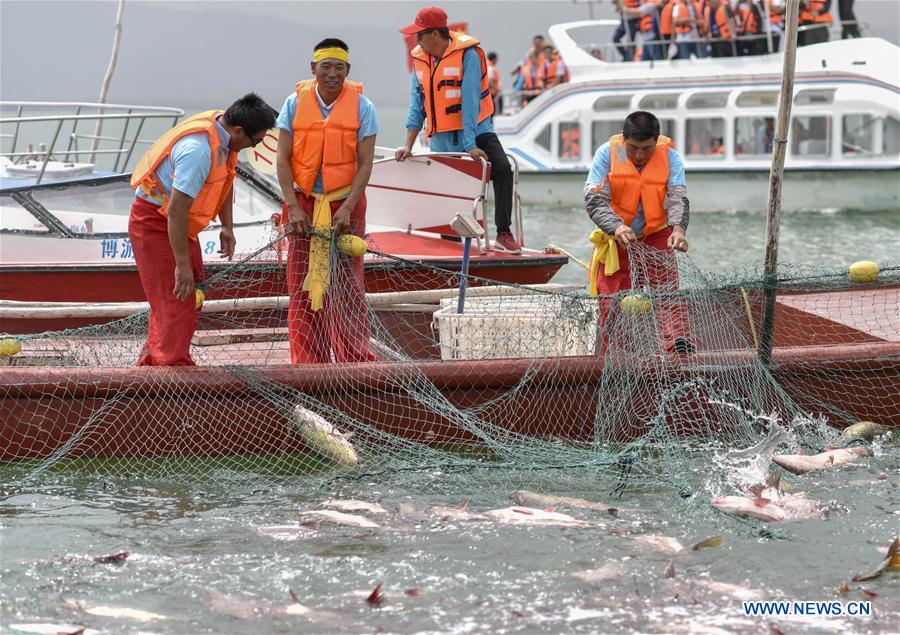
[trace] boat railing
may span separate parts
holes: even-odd
[[[15,116],[0,116],[0,138],[4,146],[0,151],[0,157],[14,164],[26,163],[32,161],[41,166],[37,168],[36,183],[41,183],[50,161],[68,162],[83,159],[86,165],[95,164],[100,156],[102,165],[93,167],[113,173],[122,173],[128,171],[138,145],[149,146],[163,130],[175,125],[184,113],[181,109],[169,107],[143,106],[81,102],[24,102],[0,101],[0,111],[15,110]],[[161,120],[160,130],[151,130],[150,138],[142,138],[147,122]],[[51,114],[33,115],[28,112],[50,110]],[[93,131],[84,129],[91,121],[94,125]],[[102,133],[107,123],[107,134]]]

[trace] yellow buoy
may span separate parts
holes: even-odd
[[[337,248],[344,254],[355,257],[363,256],[367,252],[368,246],[365,240],[357,236],[350,234],[346,234],[339,237],[336,243]]]
[[[199,288],[195,290],[195,308],[199,311],[202,307],[203,303],[205,299],[205,295],[203,291]]]
[[[0,357],[10,357],[18,354],[22,348],[21,342],[13,338],[4,338],[0,340]]]
[[[852,264],[849,268],[848,274],[850,279],[855,282],[870,282],[876,280],[880,271],[878,264],[872,261],[859,261]]]
[[[649,297],[639,294],[631,294],[622,298],[620,305],[622,312],[628,315],[636,315],[644,313],[650,310],[652,303]]]

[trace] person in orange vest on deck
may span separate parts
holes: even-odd
[[[584,189],[586,212],[598,228],[590,237],[595,246],[591,264],[591,293],[608,296],[633,288],[648,286],[651,290],[670,293],[678,288],[677,266],[673,250],[687,252],[688,246],[685,234],[690,218],[683,161],[669,138],[660,135],[659,120],[650,112],[636,111],[625,118],[622,133],[613,136],[596,151]],[[662,296],[652,301],[659,314],[666,349],[682,353],[692,352],[694,347],[690,340],[683,306],[671,297]],[[644,271],[632,271],[629,262],[629,246],[639,241],[663,254],[665,264],[649,267]],[[601,300],[599,323],[602,331],[612,307],[611,298]],[[632,274],[639,275],[641,279],[633,279]]]
[[[569,72],[560,54],[556,51],[552,45],[546,45],[544,49],[544,55],[547,61],[544,68],[545,82],[545,87],[549,88],[562,83],[568,82],[570,77]]]
[[[798,32],[798,46],[804,46],[829,41],[829,29],[832,22],[832,17],[830,13],[831,0],[801,0],[798,21],[800,26],[807,29]]]
[[[137,363],[143,366],[193,366],[189,345],[197,326],[202,298],[198,287],[204,279],[203,256],[198,236],[217,216],[221,226],[218,251],[223,258],[232,259],[236,245],[232,219],[232,190],[239,150],[258,145],[274,122],[273,110],[259,97],[251,92],[235,102],[226,111],[214,110],[200,113],[183,121],[161,136],[138,162],[130,180],[135,193],[128,224],[129,237],[144,293],[150,307],[147,339]]]
[[[766,53],[766,41],[763,35],[763,21],[758,8],[752,0],[741,0],[736,6],[736,15],[738,30],[738,36],[742,38],[738,42],[738,52],[740,56],[760,55]]]
[[[784,18],[786,7],[785,0],[768,0],[767,4],[769,13],[769,26],[772,37],[772,52],[778,52],[780,41],[784,26]],[[765,47],[767,50],[767,42]]]
[[[513,87],[521,93],[521,102],[523,107],[546,88],[547,66],[546,57],[542,54],[531,51],[520,66],[519,75]]]
[[[710,0],[705,17],[709,30],[711,57],[736,57],[736,30],[734,14],[727,0]]]
[[[363,239],[366,222],[366,189],[372,170],[378,126],[374,105],[364,96],[362,84],[346,80],[350,70],[349,47],[338,38],[327,38],[315,45],[310,67],[313,78],[298,82],[285,101],[276,124],[279,129],[277,173],[284,199],[282,223],[288,225],[287,287],[289,296],[288,329],[292,363],[366,362],[377,359],[370,350],[368,312],[365,298],[362,255],[331,253],[337,238],[348,234]]]
[[[447,14],[437,6],[420,10],[413,24],[401,30],[405,35],[415,34],[418,44],[411,52],[414,68],[406,125],[407,135],[405,145],[395,151],[395,159],[402,162],[411,156],[414,143],[427,119],[431,150],[437,152],[468,153],[474,161],[489,161],[494,190],[496,237],[493,249],[518,254],[522,251],[512,232],[513,173],[508,158],[493,128],[494,105],[490,93],[486,58],[478,40],[467,34],[451,32],[447,25]]]
[[[492,51],[487,54],[488,72],[489,85],[492,98],[494,102],[494,110],[495,114],[502,114],[503,107],[502,84],[499,71],[496,65],[498,58],[497,53]]]

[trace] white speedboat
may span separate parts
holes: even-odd
[[[597,40],[597,30],[616,26],[617,20],[594,20],[555,25],[548,30],[572,75],[570,81],[543,92],[515,114],[495,117],[494,128],[506,150],[517,157],[521,172],[520,194],[524,203],[582,205],[582,190],[595,150],[620,130],[625,116],[634,110],[648,110],[659,116],[664,134],[672,137],[685,162],[692,210],[764,210],[771,157],[771,139],[782,73],[782,53],[747,57],[618,63],[599,60],[587,53],[584,36]],[[891,210],[900,209],[900,48],[876,37],[831,42],[798,48],[794,99],[782,205],[785,210],[852,208]]]

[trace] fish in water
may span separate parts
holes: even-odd
[[[632,540],[642,545],[649,546],[663,553],[673,555],[682,551],[685,547],[678,540],[670,537],[658,535],[642,535],[631,538]]]
[[[803,491],[791,494],[784,492],[781,488],[780,475],[774,473],[769,475],[766,484],[756,486],[751,490],[755,496],[753,500],[762,499],[770,501],[785,512],[788,520],[794,520],[816,518],[822,518],[826,515],[825,510],[819,502],[805,497]]]
[[[621,576],[626,571],[624,566],[621,562],[615,561],[611,561],[596,569],[585,570],[576,572],[571,575],[585,582],[590,583],[600,582]]]
[[[711,499],[711,504],[718,509],[732,515],[744,518],[753,518],[770,522],[781,522],[787,520],[787,514],[784,509],[774,503],[770,499],[758,497],[753,499],[742,496],[724,496]]]
[[[443,521],[461,521],[486,520],[486,516],[482,514],[469,512],[467,511],[468,505],[468,500],[465,500],[460,507],[456,508],[437,506],[433,506],[426,511],[430,514],[436,516]]]
[[[261,526],[255,528],[258,534],[278,539],[289,540],[308,536],[315,534],[315,529],[310,526],[316,523],[309,523],[306,525],[281,525]]]
[[[429,516],[410,503],[399,502],[395,504],[395,509],[398,515],[406,519],[418,522],[422,522],[430,520]]]
[[[884,427],[875,423],[867,421],[863,421],[845,428],[841,435],[841,441],[846,445],[859,440],[863,440],[871,443],[876,437],[882,434],[886,431]]]
[[[372,503],[359,500],[354,500],[330,499],[323,502],[322,506],[327,508],[345,512],[356,512],[363,511],[375,514],[387,514],[387,509],[377,503]]]
[[[815,455],[776,455],[771,459],[775,464],[795,474],[800,475],[813,471],[817,471],[848,463],[860,457],[872,456],[872,451],[865,447],[853,447],[849,448],[829,450]]]
[[[380,525],[362,516],[340,512],[333,510],[313,510],[305,513],[306,516],[311,516],[313,521],[326,522],[331,522],[339,525],[363,528],[380,528]]]
[[[349,441],[350,434],[344,434],[322,416],[298,404],[294,409],[290,418],[290,423],[298,432],[306,445],[315,452],[337,464],[349,467],[355,466],[358,462],[358,456],[354,447]]]
[[[9,628],[12,633],[25,633],[43,635],[95,635],[101,632],[78,625],[67,625],[44,623],[35,623],[33,624],[9,624]]]
[[[83,612],[94,616],[126,619],[130,619],[142,622],[148,622],[167,619],[165,615],[124,607],[117,607],[98,605],[93,605],[76,601],[67,601],[66,603],[75,608]]]
[[[489,510],[484,515],[503,524],[576,526],[581,527],[589,526],[586,521],[558,512],[528,507],[511,507],[499,509]]]
[[[764,594],[760,591],[743,586],[708,580],[694,580],[694,583],[716,593],[744,601],[749,601],[760,600],[764,598]]]
[[[562,507],[583,509],[604,512],[614,515],[621,511],[629,511],[610,506],[600,503],[578,498],[544,495],[525,490],[519,490],[511,493],[510,498],[519,505],[547,508],[552,507]]]

